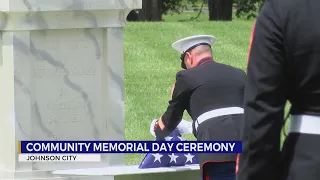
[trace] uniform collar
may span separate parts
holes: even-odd
[[[196,66],[200,66],[209,62],[214,62],[214,61],[212,57],[206,57],[208,58],[204,58],[200,60]]]

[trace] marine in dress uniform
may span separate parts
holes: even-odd
[[[215,37],[206,35],[200,35],[198,36],[193,36],[182,39],[172,44],[173,48],[181,53],[181,67],[187,70],[179,71],[176,75],[176,81],[173,89],[172,96],[166,111],[159,119],[154,128],[155,133],[158,138],[163,138],[167,136],[175,129],[182,119],[185,109],[193,119],[193,133],[196,138],[201,141],[228,140],[240,140],[240,130],[242,126],[243,116],[243,100],[246,77],[246,73],[242,70],[237,68],[219,63],[214,61],[211,54],[211,46],[215,41]],[[209,180],[213,179],[218,180],[235,180],[236,154],[199,154],[198,157],[204,180]]]
[[[245,92],[244,110],[243,151],[240,157],[238,180],[320,180],[320,174],[320,80],[320,0],[266,0],[261,10],[256,22],[248,66],[248,79]],[[280,148],[280,142],[281,130],[284,124],[284,109],[287,99],[291,104],[290,114],[291,118],[287,136],[281,152]]]

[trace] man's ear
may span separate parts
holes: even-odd
[[[193,61],[192,60],[191,55],[188,51],[186,54],[187,58],[188,57],[187,61],[190,61],[191,65]]]

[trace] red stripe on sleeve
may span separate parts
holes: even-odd
[[[237,154],[236,165],[235,173],[237,174],[239,170],[239,164],[240,158],[240,154]]]
[[[255,28],[256,22],[256,20],[255,20],[251,31],[250,42],[248,54],[247,65],[248,68],[249,58],[250,60],[250,54],[252,46],[252,43],[254,35]]]

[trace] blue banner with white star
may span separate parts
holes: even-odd
[[[144,158],[140,164],[139,167],[140,169],[151,168],[167,167],[178,166],[184,166],[188,164],[199,164],[198,161],[197,155],[194,153],[148,153]],[[169,136],[165,138],[165,141],[185,141],[185,140],[176,128]],[[159,141],[157,138],[155,141]]]

